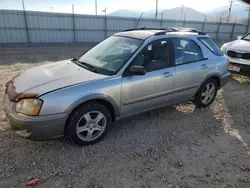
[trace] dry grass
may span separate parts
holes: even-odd
[[[250,77],[248,76],[241,75],[235,74],[234,75],[233,73],[232,78],[242,84],[246,83],[250,83]]]

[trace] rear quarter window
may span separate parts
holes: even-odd
[[[223,54],[217,45],[209,38],[198,38],[201,42],[202,43],[214,54],[218,56],[223,56]]]

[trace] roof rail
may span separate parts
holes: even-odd
[[[188,32],[197,33],[199,35],[205,35],[207,34],[203,32],[192,28],[182,28],[168,27],[170,28],[166,28],[166,32],[165,33],[161,31],[154,34],[157,35],[162,35],[167,33],[168,32]]]
[[[193,28],[174,28],[181,32],[189,32],[198,33],[198,35],[206,35],[206,33],[195,29]]]
[[[143,27],[141,28],[136,28],[124,30],[122,31],[128,31],[141,30],[166,30],[166,28],[151,28]]]
[[[168,32],[188,32],[197,33],[199,35],[205,35],[207,34],[203,32],[195,29],[193,28],[183,28],[179,27],[181,28],[176,27],[160,28],[151,28],[143,27],[141,28],[137,28],[124,30],[124,31],[128,31],[143,30],[163,30],[161,31],[160,31],[154,34],[155,36],[159,35],[163,35],[167,33]]]

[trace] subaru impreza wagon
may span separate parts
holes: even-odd
[[[228,59],[211,39],[205,33],[192,29],[178,29],[174,28],[160,29],[152,29],[142,28],[128,30],[115,34],[98,44],[78,58],[43,65],[24,71],[6,84],[6,90],[3,103],[8,121],[13,130],[20,136],[34,140],[42,140],[55,138],[63,136],[68,136],[78,144],[83,145],[93,144],[103,139],[113,123],[121,118],[153,109],[186,101],[192,101],[198,107],[207,107],[212,103],[216,96],[218,89],[222,87],[228,82],[230,75],[228,71]]]

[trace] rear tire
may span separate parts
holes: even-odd
[[[214,79],[208,79],[201,87],[195,96],[195,98],[193,102],[197,107],[206,107],[210,106],[213,102],[217,94],[218,88],[218,84],[216,80]]]
[[[103,105],[96,102],[89,102],[80,106],[75,110],[73,112],[70,117],[67,128],[66,135],[70,137],[75,143],[81,146],[86,145],[91,145],[96,143],[100,141],[104,138],[112,124],[112,119],[110,113],[107,108]]]

